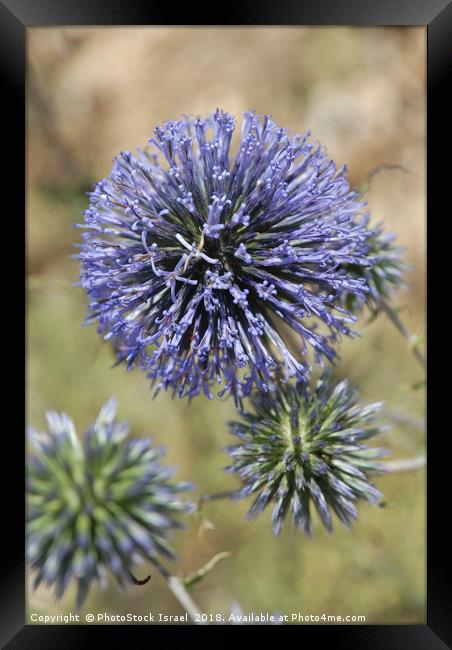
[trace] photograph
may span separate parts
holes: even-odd
[[[427,625],[426,505],[426,183],[427,27],[330,25],[182,26],[30,26],[26,31],[26,625],[330,625]]]

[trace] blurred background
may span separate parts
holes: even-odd
[[[406,259],[412,266],[406,278],[408,288],[395,295],[394,303],[408,328],[422,339],[425,333],[425,28],[146,28],[32,28],[28,30],[28,266],[28,422],[36,428],[44,427],[44,411],[52,408],[70,413],[81,433],[112,394],[119,399],[119,416],[130,421],[134,435],[152,435],[156,443],[166,445],[168,462],[179,467],[178,478],[195,482],[201,494],[237,488],[236,480],[222,471],[229,458],[220,450],[233,441],[225,425],[234,415],[233,401],[195,399],[192,404],[161,394],[152,401],[144,374],[111,367],[114,357],[108,344],[99,339],[94,326],[82,327],[87,302],[81,289],[74,286],[78,278],[77,262],[71,258],[81,232],[71,226],[81,220],[92,183],[108,175],[114,154],[144,145],[156,124],[188,114],[205,114],[219,107],[240,117],[248,108],[270,115],[293,133],[310,130],[339,165],[347,161],[351,183],[360,188],[372,170],[382,164],[403,166],[374,175],[368,197],[374,221],[382,221],[406,248]],[[232,553],[197,585],[192,595],[203,611],[228,614],[234,601],[245,611],[366,616],[366,623],[425,623],[425,478],[423,470],[386,475],[375,482],[385,495],[385,507],[360,506],[360,518],[349,533],[338,523],[332,536],[317,526],[311,541],[287,525],[277,540],[270,532],[270,512],[251,523],[243,519],[249,502],[212,501],[188,521],[187,530],[173,537],[181,559],[172,569],[178,576],[193,572],[220,551]],[[360,321],[361,338],[343,342],[337,375],[347,376],[360,387],[363,401],[386,401],[385,420],[392,428],[377,441],[391,450],[392,458],[412,457],[424,451],[424,377],[406,342],[383,315],[371,323]],[[106,592],[93,588],[83,611],[144,614],[150,611],[178,614],[184,612],[154,570],[150,584],[120,592],[112,578]],[[28,612],[51,613],[75,611],[73,589],[58,604],[44,587],[35,592],[29,589]],[[139,579],[149,573],[144,565],[136,572]]]

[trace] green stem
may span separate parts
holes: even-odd
[[[425,453],[416,457],[408,459],[403,459],[391,461],[384,463],[386,471],[389,472],[410,471],[423,468],[426,464],[426,458]]]
[[[181,578],[177,576],[172,575],[170,571],[156,559],[151,560],[164,578],[169,588],[175,597],[189,615],[192,621],[196,624],[202,625],[206,623],[201,620],[202,612],[194,601],[186,589]]]
[[[235,492],[235,491],[230,490],[232,491],[224,491],[205,495],[201,495],[198,500],[200,504],[206,501],[209,501],[221,499],[231,498]]]
[[[421,432],[425,432],[425,420],[422,418],[413,416],[409,414],[402,412],[386,407],[381,413],[383,417],[384,417],[399,425],[399,426],[403,428],[414,429]]]
[[[407,341],[411,350],[412,350],[413,354],[426,372],[427,367],[426,360],[418,346],[416,337],[414,336],[401,320],[395,310],[382,299],[381,299],[379,304],[382,310],[397,329]]]

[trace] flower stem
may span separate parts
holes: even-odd
[[[231,498],[235,492],[235,491],[230,490],[232,491],[224,491],[210,494],[202,495],[201,495],[198,500],[200,504],[206,501],[209,501],[221,499]]]
[[[427,455],[423,454],[416,457],[408,459],[402,459],[398,460],[388,461],[384,464],[387,472],[410,471],[423,468],[426,464],[426,456]]]
[[[382,416],[386,418],[399,425],[399,427],[417,430],[421,432],[425,432],[425,420],[397,410],[385,407],[382,412]]]
[[[381,299],[379,304],[382,310],[406,340],[415,357],[422,366],[425,372],[427,368],[426,359],[418,347],[416,338],[405,325],[401,320],[395,310],[382,299]]]
[[[206,623],[201,620],[202,612],[196,604],[186,589],[181,578],[173,575],[157,559],[153,559],[152,561],[164,578],[170,590],[188,614],[193,622],[202,625]]]

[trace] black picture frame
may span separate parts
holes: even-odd
[[[428,245],[439,254],[428,254],[428,323],[434,331],[429,335],[428,444],[427,494],[428,498],[427,534],[427,625],[297,626],[295,631],[305,645],[310,637],[317,644],[348,648],[390,650],[444,649],[452,642],[452,613],[449,585],[450,567],[450,538],[447,533],[449,478],[446,464],[451,456],[445,450],[450,434],[447,422],[447,400],[448,382],[433,370],[434,359],[440,358],[443,365],[450,346],[447,335],[448,319],[441,303],[433,303],[435,284],[443,288],[442,304],[448,304],[447,244],[443,235],[450,209],[447,199],[450,182],[450,108],[446,96],[452,63],[452,4],[446,0],[372,0],[294,0],[290,3],[250,2],[246,4],[231,0],[221,18],[206,14],[195,18],[192,4],[180,8],[120,0],[0,0],[0,62],[4,116],[2,124],[3,157],[7,170],[2,194],[3,236],[9,246],[16,242],[15,264],[22,261],[25,232],[23,216],[26,206],[24,175],[26,131],[25,108],[26,84],[26,30],[34,26],[105,25],[293,25],[426,26],[428,53],[427,111]],[[174,642],[187,643],[187,633],[212,638],[220,628],[225,638],[241,628],[208,626],[25,626],[24,493],[24,439],[17,427],[17,410],[12,419],[13,424],[5,433],[2,478],[9,469],[2,495],[2,540],[4,544],[0,591],[0,622],[2,647],[23,649],[34,648],[74,648],[101,642],[111,637],[115,644],[137,643],[140,636],[146,642],[169,638]],[[5,340],[15,355],[8,367],[8,393],[19,396],[19,410],[23,405],[23,375],[16,352],[23,349],[24,331],[20,326],[23,318],[19,268],[17,284],[11,283],[12,267],[7,265],[3,296],[8,327]],[[283,634],[294,629],[277,627],[271,633]],[[433,429],[434,414],[442,415]],[[17,347],[11,339],[18,336]],[[9,379],[15,372],[16,380]]]

